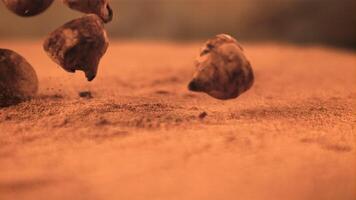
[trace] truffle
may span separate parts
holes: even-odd
[[[112,9],[109,4],[108,0],[63,0],[63,3],[67,5],[70,8],[84,13],[91,14],[95,14],[99,16],[105,23],[111,22],[113,17],[113,13]]]
[[[34,16],[39,14],[43,12],[52,4],[54,0],[2,0],[4,4],[5,4],[7,8],[16,14],[20,16],[27,17]]]
[[[36,95],[38,88],[38,79],[35,71],[31,65],[20,55],[10,50],[6,49],[0,49],[0,107],[8,106],[16,104],[20,102],[28,99]]]
[[[189,90],[199,92],[204,92],[215,98],[223,100],[232,99],[237,97],[252,87],[254,80],[254,74],[250,63],[244,55],[243,49],[236,39],[226,34],[221,34],[206,42],[196,62],[196,72],[193,79],[188,86]]]
[[[100,60],[105,53],[109,45],[106,31],[100,18],[94,14],[90,14],[83,17],[71,21],[65,24],[50,34],[45,41],[43,47],[52,60],[58,64],[67,71],[73,73],[77,70],[84,71],[88,81],[92,81],[96,76],[98,67]]]

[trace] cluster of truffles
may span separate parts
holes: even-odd
[[[96,76],[99,63],[103,55],[105,54],[109,44],[104,24],[110,22],[113,17],[113,12],[107,0],[62,0],[62,2],[70,8],[87,14],[83,17],[69,21],[49,34],[44,43],[43,47],[50,58],[65,70],[73,73],[77,70],[83,71],[88,81],[92,81]],[[197,92],[204,92],[215,98],[223,100],[235,98],[252,87],[254,80],[254,74],[250,64],[244,54],[243,49],[236,39],[226,34],[221,34],[206,42],[199,55],[196,61],[196,66],[197,70],[188,86],[189,90]],[[6,106],[15,104],[36,95],[38,88],[38,81],[37,76],[32,66],[21,56],[15,52],[5,49],[0,49],[0,106]],[[44,11],[52,4],[54,0],[2,0],[8,9],[20,16],[27,17],[38,15]]]
[[[73,9],[86,13],[87,15],[77,19],[68,22],[52,32],[46,39],[43,46],[45,50],[52,60],[62,67],[65,70],[73,73],[77,70],[83,71],[88,81],[92,81],[96,76],[97,70],[100,60],[107,50],[109,44],[106,31],[103,24],[112,21],[113,14],[112,10],[108,3],[108,0],[63,0],[63,3]]]
[[[73,9],[87,14],[80,18],[70,21],[53,31],[45,40],[43,47],[50,58],[65,70],[73,73],[77,70],[83,71],[88,81],[92,81],[96,76],[97,71],[100,60],[105,53],[109,44],[104,24],[110,22],[113,17],[113,12],[107,0],[63,0],[63,3]],[[36,95],[38,88],[38,81],[36,73],[31,65],[21,56],[15,52],[5,49],[0,49],[0,106],[6,106],[15,104]],[[30,17],[35,16],[45,11],[55,0],[2,0],[8,9],[17,15],[24,17]]]

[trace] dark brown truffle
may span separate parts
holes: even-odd
[[[85,13],[90,14],[95,14],[99,16],[105,23],[112,21],[113,16],[113,12],[109,4],[108,0],[63,0],[64,5],[65,4],[72,9]]]
[[[73,73],[77,70],[84,71],[88,81],[93,80],[96,76],[99,63],[101,58],[105,53],[108,47],[108,40],[106,32],[103,26],[103,22],[96,14],[90,14],[80,18],[70,21],[53,32],[48,36],[44,43],[44,49],[52,59],[54,61],[67,71]]]
[[[201,51],[196,63],[197,70],[192,81],[189,83],[188,87],[191,91],[204,92],[215,98],[224,100],[229,99],[236,98],[244,92],[251,88],[254,82],[254,74],[250,63],[245,56],[242,48],[235,38],[225,34],[220,34],[206,43]]]
[[[20,55],[10,50],[4,49],[0,49],[0,107],[8,106],[13,105],[20,102],[28,99],[36,95],[38,88],[38,81],[36,73],[32,66]]]
[[[16,14],[20,16],[27,17],[34,16],[39,14],[43,12],[52,4],[54,0],[2,0],[3,2],[7,7],[10,10]]]

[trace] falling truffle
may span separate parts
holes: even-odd
[[[96,14],[90,14],[80,18],[70,21],[53,32],[48,36],[44,43],[44,49],[54,62],[58,64],[67,71],[73,73],[77,70],[84,71],[88,81],[92,81],[96,76],[98,67],[100,60],[105,53],[108,47],[108,40],[106,31],[103,26],[103,22]]]
[[[112,9],[109,4],[108,0],[62,0],[64,4],[65,4],[70,8],[84,13],[91,14],[95,14],[99,16],[105,23],[111,22],[113,17],[113,13]]]
[[[2,0],[4,4],[5,4],[7,8],[16,14],[23,17],[28,17],[37,15],[43,12],[52,4],[54,0]]]
[[[35,71],[31,65],[20,55],[10,50],[4,49],[0,49],[0,107],[8,106],[16,104],[20,102],[28,99],[36,95],[38,88],[38,79]]]
[[[237,97],[252,87],[254,80],[254,75],[250,63],[245,56],[242,48],[235,38],[225,34],[220,34],[206,43],[201,52],[196,62],[196,66],[197,70],[192,81],[188,85],[189,90],[199,92],[204,92],[215,98],[223,100],[232,99]]]

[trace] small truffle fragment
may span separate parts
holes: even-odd
[[[106,31],[103,26],[103,22],[96,14],[90,14],[80,18],[70,21],[50,34],[44,42],[44,49],[53,61],[60,65],[65,70],[73,73],[77,70],[84,71],[88,81],[92,81],[96,76],[98,67],[100,60],[105,53],[109,45]]]
[[[105,23],[111,22],[113,17],[113,13],[112,9],[109,4],[108,0],[63,0],[63,3],[67,5],[70,8],[84,13],[91,14],[95,14],[99,16]]]
[[[10,50],[6,49],[0,49],[0,107],[8,106],[13,105],[26,100],[36,95],[38,88],[38,79],[35,71],[31,65],[20,55]]]
[[[79,95],[79,97],[87,99],[92,99],[93,97],[92,93],[89,91],[82,91],[78,93]]]
[[[54,0],[2,0],[4,4],[5,4],[7,8],[16,14],[23,17],[28,17],[37,15],[43,12],[52,4]]]
[[[208,115],[206,112],[203,112],[199,114],[199,118],[202,119],[206,118]]]
[[[215,98],[223,100],[237,98],[238,96],[252,87],[254,80],[254,74],[250,63],[245,56],[242,48],[235,38],[225,34],[220,34],[206,43],[201,52],[196,62],[196,66],[197,70],[192,81],[188,85],[189,90],[197,92],[204,92]]]

